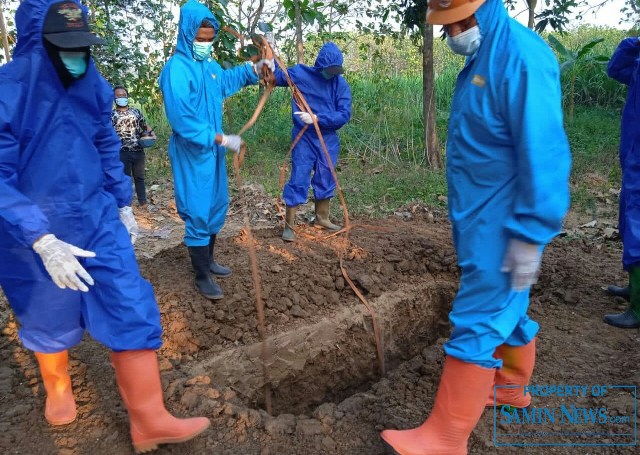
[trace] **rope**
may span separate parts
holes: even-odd
[[[256,296],[256,308],[258,319],[258,331],[261,341],[261,353],[264,382],[265,404],[266,412],[272,415],[272,394],[267,364],[270,356],[265,325],[264,304],[254,237],[250,225],[248,205],[243,187],[240,171],[246,151],[246,146],[244,141],[238,154],[234,154],[233,164],[237,185],[242,201],[244,230],[247,237],[252,280]],[[275,76],[267,65],[262,66],[261,83],[265,84],[266,88],[251,118],[240,130],[237,135],[241,135],[254,125],[275,85]],[[259,50],[259,54],[256,60],[267,58],[273,58],[273,51],[264,37],[257,35],[253,35],[252,40]],[[238,37],[243,45],[245,38],[226,26],[224,29]]]
[[[350,222],[349,215],[343,192],[329,153],[316,118],[306,100],[289,75],[286,66],[277,55],[276,60],[286,79],[292,93],[292,97],[297,105],[304,111],[310,114],[324,154],[329,168],[333,177],[342,207],[345,224],[342,229],[325,237],[325,239],[344,233],[348,242],[349,240],[349,233],[353,227]],[[346,269],[343,265],[343,257],[347,247],[345,246],[339,250],[338,256],[341,271],[345,280],[360,300],[365,306],[372,318],[373,328],[380,374],[384,376],[386,372],[384,354],[383,342],[375,311],[350,278]],[[305,125],[295,138],[281,167],[280,184],[279,194],[281,194],[284,184],[287,163],[290,158],[295,147],[307,129],[309,125]],[[279,212],[283,212],[282,207],[277,203]],[[293,226],[288,226],[298,234],[295,230]],[[287,223],[286,218],[283,216],[285,224]],[[280,201],[280,195],[277,200]]]
[[[318,136],[324,154],[334,180],[342,207],[345,226],[340,230],[321,239],[328,239],[339,234],[344,234],[348,243],[339,248],[338,255],[340,270],[345,280],[363,304],[371,316],[380,374],[385,375],[385,366],[383,342],[376,314],[373,308],[352,281],[344,265],[344,257],[349,241],[349,233],[354,227],[351,223],[344,195],[329,153],[316,118],[306,100],[289,75],[286,66],[274,52],[266,38],[260,35],[253,35],[252,40],[260,52],[251,59],[257,61],[261,59],[274,59],[284,74],[291,91],[293,100],[305,112],[310,113],[313,120],[313,126]],[[242,181],[240,173],[246,151],[246,146],[243,141],[241,149],[234,157],[233,161],[235,177],[242,201],[244,224],[244,230],[247,236],[252,279],[256,297],[256,307],[258,318],[258,330],[261,340],[261,352],[265,385],[265,405],[267,413],[272,414],[272,397],[268,371],[269,351],[266,335],[264,309],[255,242],[250,225],[248,205],[246,199],[246,195],[242,188]],[[265,86],[265,90],[251,118],[239,131],[238,136],[242,134],[255,124],[267,100],[275,87],[275,76],[267,65],[263,65],[261,79]],[[281,168],[280,183],[280,194],[283,190],[287,163],[296,145],[307,130],[309,125],[305,125],[293,141],[286,158]],[[222,30],[228,31],[238,37],[244,44],[244,38],[234,31],[226,27]],[[280,195],[276,202],[279,212],[283,212],[280,203]],[[366,228],[370,226],[360,226]]]

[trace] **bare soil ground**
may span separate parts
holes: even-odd
[[[160,353],[163,387],[168,408],[177,415],[203,415],[211,418],[212,428],[192,442],[159,448],[158,454],[384,454],[378,433],[383,428],[407,428],[420,424],[431,410],[443,362],[442,345],[451,330],[446,317],[457,288],[458,273],[447,218],[418,205],[402,208],[396,215],[380,220],[356,219],[348,241],[343,237],[326,238],[322,233],[302,224],[298,243],[282,243],[278,208],[258,187],[247,186],[262,285],[268,342],[266,376],[247,249],[247,235],[242,230],[242,207],[232,202],[228,223],[219,238],[216,251],[220,262],[233,268],[233,276],[220,281],[226,298],[212,303],[196,293],[186,249],[181,243],[182,224],[175,212],[169,184],[151,190],[149,208],[135,210],[143,234],[136,246],[142,273],[154,286],[162,314],[165,341]],[[626,309],[625,301],[604,295],[603,284],[626,281],[620,265],[621,246],[610,218],[598,219],[595,225],[583,217],[572,215],[567,222],[567,231],[546,250],[540,280],[532,292],[530,315],[541,324],[534,384],[638,384],[640,377],[640,331],[615,329],[601,322],[604,313]],[[20,345],[16,325],[5,299],[0,296],[0,452],[7,454],[132,454],[126,412],[119,397],[106,349],[89,338],[71,351],[71,372],[79,410],[79,420],[65,427],[48,427],[43,417],[44,393],[34,356]],[[587,453],[634,454],[638,447],[494,447],[493,411],[488,408],[470,440],[470,453]],[[371,313],[356,296],[340,272],[338,254],[343,254],[345,268],[370,305]],[[383,333],[380,340],[385,356],[385,376],[381,376],[373,328],[373,314]],[[273,414],[264,411],[268,383]],[[304,224],[305,210],[298,221]]]

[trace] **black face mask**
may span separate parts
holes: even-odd
[[[84,74],[75,79],[67,69],[60,56],[60,52],[84,52],[86,55],[86,60],[87,66],[90,56],[90,46],[75,48],[60,48],[47,41],[46,39],[43,39],[43,43],[49,57],[64,87],[67,88],[75,81],[84,77]]]

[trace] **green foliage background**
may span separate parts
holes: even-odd
[[[332,38],[345,50],[346,77],[350,84],[353,95],[353,120],[340,131],[342,148],[338,169],[338,174],[352,212],[383,216],[410,202],[420,202],[443,207],[447,190],[444,173],[430,171],[423,164],[423,144],[421,66],[419,49],[408,39],[387,40],[374,46],[374,36],[342,34]],[[581,210],[595,210],[597,194],[619,186],[620,172],[617,159],[621,110],[627,88],[606,76],[606,65],[580,61],[576,66],[575,119],[565,124],[572,147],[573,161],[572,181],[575,207]],[[243,171],[246,181],[263,184],[273,197],[278,193],[279,168],[286,158],[290,144],[291,109],[289,89],[278,88],[273,93],[256,125],[244,135],[249,150]],[[438,131],[444,151],[450,103],[456,76],[463,64],[463,59],[450,52],[442,40],[435,43],[437,110]],[[569,34],[555,35],[568,49],[576,49],[598,37],[606,39],[592,50],[593,54],[610,57],[619,42],[627,35],[619,30],[584,27]],[[248,87],[226,102],[226,131],[235,132],[252,114],[260,95],[258,87]],[[149,170],[152,178],[162,180],[171,172],[166,159],[166,149],[161,145],[150,151],[154,155]],[[147,112],[160,134],[160,145],[167,142],[170,131],[160,105],[148,107]],[[313,56],[322,44],[324,36],[313,36],[307,42],[307,52]],[[567,74],[563,79],[563,87],[568,83]]]

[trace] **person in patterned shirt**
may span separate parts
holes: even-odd
[[[121,85],[114,88],[115,102],[116,106],[112,113],[112,123],[116,132],[120,138],[122,143],[120,154],[120,158],[124,165],[125,169],[125,174],[133,178],[138,201],[140,206],[145,206],[147,202],[146,196],[145,179],[145,155],[144,150],[139,141],[141,137],[150,135],[155,138],[155,133],[148,127],[144,118],[140,110],[129,106],[129,97],[127,89]]]

